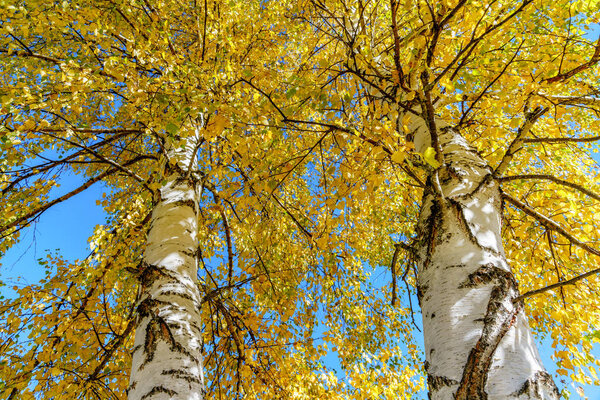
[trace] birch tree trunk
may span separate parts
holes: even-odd
[[[140,275],[141,296],[138,305],[138,315],[128,396],[128,400],[154,400],[171,399],[204,400],[204,385],[202,359],[202,335],[200,311],[201,297],[197,284],[197,261],[198,241],[197,237],[198,189],[187,171],[193,164],[192,159],[195,155],[194,146],[189,146],[185,149],[169,150],[169,162],[165,164],[164,184],[160,190],[160,198],[153,211],[142,268]]]
[[[519,294],[516,281],[507,262],[501,239],[502,207],[501,192],[490,167],[456,130],[438,123],[436,128],[444,164],[430,176],[423,200],[418,227],[418,296],[422,311],[428,381],[430,398],[435,400],[466,399],[558,399],[559,393],[551,377],[544,369],[524,313],[522,302],[512,302]],[[424,121],[415,117],[411,123],[417,148],[420,152],[432,144]]]

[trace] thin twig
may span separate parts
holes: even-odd
[[[600,256],[600,251],[579,240],[556,222],[554,221],[513,197],[505,193],[502,193],[502,197],[522,211],[535,219],[541,224],[548,229],[555,231],[565,237],[569,242],[594,255]]]
[[[396,288],[397,284],[396,271],[396,266],[399,253],[401,248],[400,244],[394,244],[395,249],[391,263],[390,268],[392,275],[392,286],[391,305],[395,307],[396,295]]]
[[[588,62],[582,64],[564,73],[558,74],[556,76],[542,80],[542,82],[552,83],[559,82],[563,82],[567,80],[578,73],[590,68],[596,64],[600,61],[600,35],[596,43],[594,52],[591,58]]]
[[[572,188],[579,191],[592,198],[600,202],[600,195],[578,184],[558,178],[548,174],[522,174],[524,175],[519,175],[500,177],[496,178],[496,180],[501,182],[515,180],[524,179],[522,180],[533,179],[548,180],[556,183],[560,185]]]
[[[536,121],[548,111],[548,108],[540,106],[526,114],[524,123],[519,129],[517,135],[508,148],[501,161],[494,171],[494,176],[501,176],[507,169],[514,156],[522,147],[523,142],[526,136],[530,131]]]

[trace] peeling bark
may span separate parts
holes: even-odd
[[[436,171],[441,186],[436,191],[430,181],[425,191],[417,232],[418,278],[417,287],[423,318],[429,392],[430,398],[436,400],[465,399],[559,399],[559,393],[550,376],[544,369],[530,331],[521,302],[512,303],[519,295],[517,283],[507,262],[501,240],[502,202],[500,189],[489,166],[455,129],[438,123],[437,132],[445,163]],[[414,117],[411,125],[417,150],[421,152],[429,146],[428,129],[424,121]]]

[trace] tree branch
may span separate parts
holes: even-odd
[[[6,225],[0,227],[0,234],[3,234],[7,230],[12,228],[20,224],[25,221],[25,225],[29,223],[29,219],[38,216],[54,205],[70,198],[82,192],[97,182],[113,174],[119,170],[115,167],[114,169],[110,169],[90,179],[79,187],[49,202],[44,204],[37,208],[17,218]],[[142,157],[136,157],[123,165],[131,165],[138,161]]]
[[[50,133],[45,134],[49,136],[59,140],[64,141],[75,146],[85,150],[92,155],[101,160],[111,165],[125,173],[133,178],[142,184],[152,195],[156,192],[153,189],[149,187],[146,181],[138,175],[124,166],[116,162],[111,160],[100,154],[91,148],[82,144],[76,142],[69,139],[54,135]]]
[[[68,162],[82,154],[88,150],[82,149],[64,158],[22,170],[22,172],[29,171],[33,171],[19,177],[9,183],[8,186],[1,190],[1,195],[3,196],[15,186],[22,181]],[[115,135],[89,146],[90,149],[95,149],[103,146],[127,135],[131,133],[141,133],[141,130],[133,129],[115,129],[111,130],[91,129],[78,129],[74,132],[83,133],[114,133]],[[66,129],[42,129],[38,132],[66,132]],[[146,156],[146,158],[151,158],[151,156]],[[9,171],[8,173],[13,173]]]
[[[401,248],[401,244],[394,244],[395,249],[391,263],[390,268],[392,275],[392,286],[391,305],[393,306],[395,305],[396,297],[396,291],[397,281],[396,266],[399,253]]]
[[[513,303],[519,302],[524,299],[550,290],[568,285],[574,285],[575,283],[592,275],[600,273],[600,267],[574,277],[570,279],[558,282],[554,284],[541,288],[529,291],[513,299]]]
[[[525,180],[529,179],[533,179],[548,180],[556,183],[560,185],[569,187],[579,191],[592,198],[600,202],[600,195],[578,184],[561,179],[548,174],[524,174],[520,175],[508,176],[496,178],[499,182],[517,180],[521,179]]]
[[[475,99],[470,105],[468,109],[464,112],[458,124],[460,126],[462,126],[466,120],[467,116],[473,108],[485,94],[497,81],[501,77],[502,77],[510,65],[512,64],[519,53],[522,47],[526,40],[523,40],[519,45],[517,49],[510,60],[506,64],[500,72],[483,90]]]
[[[528,138],[524,139],[523,143],[544,143],[553,144],[568,143],[572,142],[577,143],[581,143],[592,142],[600,140],[600,136],[593,136],[595,137],[581,138],[568,137],[564,138]]]
[[[548,108],[539,106],[531,112],[526,114],[525,120],[523,124],[519,129],[517,135],[507,150],[500,163],[496,168],[494,172],[494,176],[501,176],[507,169],[514,156],[521,148],[526,135],[527,135],[536,121],[547,112]]]
[[[588,244],[581,241],[575,237],[556,222],[540,213],[536,210],[509,195],[505,193],[501,193],[503,198],[528,215],[535,219],[543,226],[547,229],[555,231],[565,237],[569,242],[582,249],[596,256],[600,256],[600,250],[590,246]]]
[[[564,73],[560,73],[553,77],[542,80],[542,82],[552,83],[559,82],[563,82],[567,80],[573,76],[597,64],[600,60],[600,36],[596,43],[594,52],[591,58],[588,62],[582,64]]]

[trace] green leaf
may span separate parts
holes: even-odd
[[[179,128],[176,124],[172,123],[168,123],[165,128],[168,133],[172,135],[174,135],[178,132]]]
[[[289,99],[296,93],[297,89],[298,88],[294,87],[292,88],[286,92],[286,98]]]

